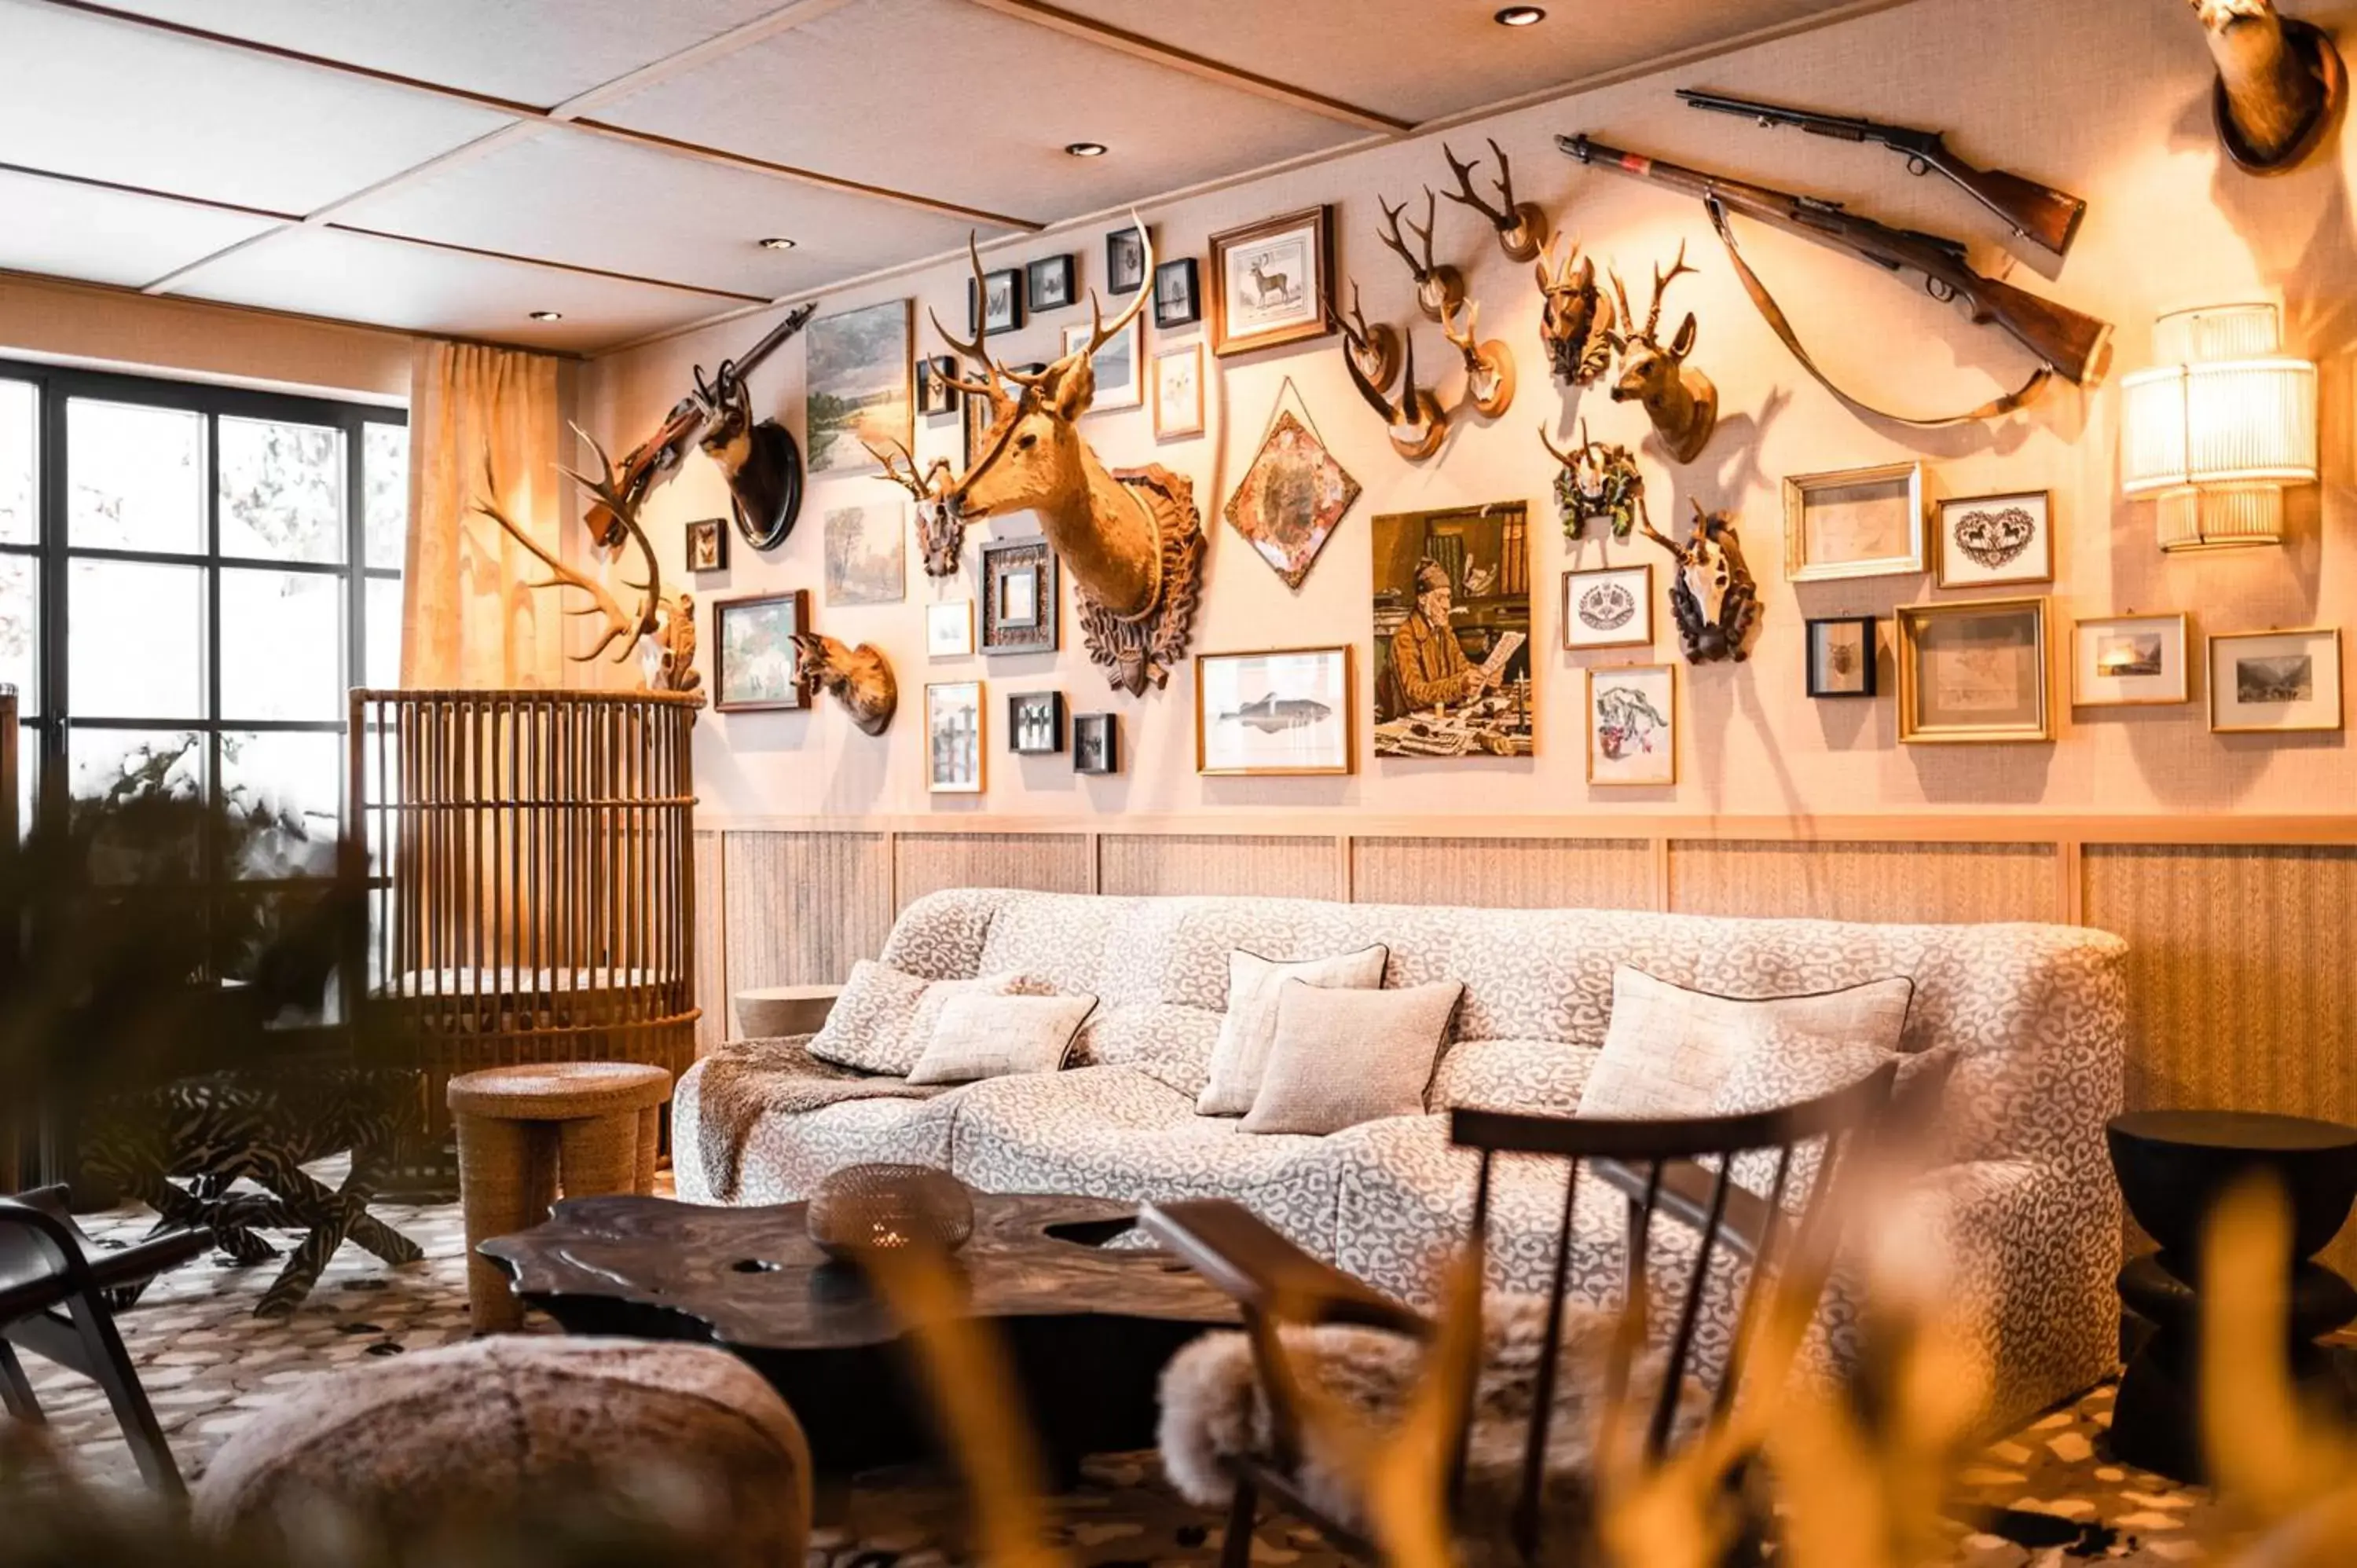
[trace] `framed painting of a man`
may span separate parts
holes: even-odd
[[[1510,757],[1532,756],[1534,743],[1528,522],[1526,504],[1516,500],[1476,508],[1377,516],[1373,521],[1374,751],[1383,757]]]

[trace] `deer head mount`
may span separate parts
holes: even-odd
[[[940,579],[954,576],[959,569],[965,523],[956,508],[943,499],[954,480],[951,463],[938,456],[921,469],[909,447],[888,435],[885,439],[889,451],[862,438],[862,443],[884,469],[883,477],[908,490],[916,501],[916,521],[923,568],[927,575]]]
[[[1480,161],[1459,162],[1445,143],[1443,152],[1459,188],[1447,194],[1449,199],[1480,213],[1493,226],[1504,254],[1512,262],[1528,262],[1537,256],[1546,237],[1546,217],[1535,202],[1517,201],[1513,194],[1510,162],[1493,137],[1488,141],[1500,170],[1496,184],[1501,205],[1493,207],[1475,191],[1471,176]]]
[[[1560,466],[1554,486],[1561,524],[1566,541],[1577,545],[1582,540],[1589,519],[1607,519],[1614,538],[1627,540],[1641,520],[1647,521],[1643,479],[1631,452],[1625,446],[1591,441],[1583,420],[1579,445],[1567,453],[1555,446],[1543,424],[1538,430],[1543,446]]]
[[[2222,142],[2236,165],[2251,174],[2273,174],[2294,167],[2321,143],[2347,93],[2346,70],[2330,38],[2311,24],[2279,16],[2271,0],[2192,0],[2193,8],[2204,26],[2219,74],[2213,93],[2213,114]]]
[[[1379,392],[1387,393],[1400,369],[1400,337],[1389,323],[1367,324],[1361,306],[1359,286],[1352,282],[1351,317],[1346,322],[1329,304],[1329,324],[1342,334],[1351,360]]]
[[[1684,364],[1697,342],[1697,318],[1690,312],[1673,340],[1664,346],[1657,336],[1667,286],[1679,276],[1697,271],[1687,264],[1683,242],[1674,267],[1666,274],[1655,267],[1652,300],[1642,330],[1630,330],[1636,318],[1617,272],[1610,274],[1620,324],[1608,338],[1621,360],[1621,371],[1610,393],[1615,402],[1641,402],[1676,463],[1690,463],[1706,446],[1717,424],[1717,390],[1706,376]]]
[[[852,649],[837,639],[814,633],[798,632],[791,634],[798,653],[798,668],[803,679],[843,702],[858,729],[871,736],[881,736],[888,727],[897,710],[897,681],[886,656],[867,643]]]
[[[1189,481],[1157,467],[1115,474],[1105,468],[1077,427],[1096,395],[1092,355],[1129,329],[1153,295],[1142,287],[1110,324],[1092,290],[1092,330],[1082,346],[1034,371],[1016,371],[989,357],[986,327],[978,323],[972,340],[959,339],[933,316],[934,329],[980,376],[946,378],[957,391],[987,401],[992,416],[975,457],[962,475],[931,470],[917,483],[942,515],[965,522],[1027,510],[1039,515],[1043,534],[1075,580],[1084,644],[1114,685],[1135,695],[1167,682],[1169,669],[1185,652],[1200,588],[1204,542]],[[969,238],[976,288],[987,293],[977,245]],[[1147,236],[1142,275],[1152,277],[1155,253]]]
[[[1360,393],[1385,423],[1387,435],[1398,455],[1414,462],[1426,458],[1438,449],[1447,433],[1448,414],[1430,391],[1415,384],[1413,330],[1402,334],[1405,343],[1403,377],[1398,403],[1394,405],[1386,392],[1373,383],[1361,371],[1355,357],[1345,351],[1346,365]]]
[[[1592,386],[1609,368],[1613,352],[1612,335],[1617,317],[1612,300],[1598,285],[1593,259],[1582,255],[1576,241],[1559,263],[1555,260],[1555,244],[1552,240],[1536,264],[1537,282],[1544,300],[1541,329],[1555,377],[1571,386]]]
[[[1454,309],[1443,317],[1443,333],[1462,357],[1467,380],[1465,398],[1486,418],[1498,418],[1510,409],[1516,389],[1516,363],[1511,349],[1502,339],[1478,340],[1479,303],[1469,301],[1465,303],[1466,325],[1461,336],[1456,328]]]
[[[1642,532],[1674,556],[1674,565],[1670,597],[1685,659],[1691,663],[1747,660],[1749,640],[1761,613],[1755,583],[1746,564],[1733,521],[1727,514],[1708,512],[1695,500],[1694,528],[1683,545],[1641,521]]]
[[[1433,238],[1437,198],[1426,186],[1427,209],[1426,220],[1420,227],[1409,219],[1405,227],[1418,238],[1422,257],[1410,249],[1400,232],[1406,203],[1394,207],[1377,199],[1384,216],[1385,228],[1378,232],[1383,243],[1398,254],[1406,264],[1415,282],[1418,306],[1426,317],[1438,323],[1465,298],[1465,285],[1461,274],[1452,265],[1433,262]]]

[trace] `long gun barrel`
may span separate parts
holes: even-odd
[[[2097,375],[2111,329],[2108,324],[1972,270],[1964,243],[1932,233],[1898,230],[1846,210],[1840,203],[1802,197],[1641,156],[1577,135],[1556,137],[1559,149],[1578,162],[1651,181],[1697,198],[1712,208],[1745,215],[1843,250],[1893,273],[1905,269],[1923,274],[1926,290],[1942,301],[1963,298],[1975,323],[1994,323],[2039,358],[2043,364],[2074,382],[2083,383]]]
[[[1882,145],[1905,156],[1910,172],[1919,177],[1936,172],[1969,195],[2019,235],[2059,256],[2068,253],[2087,208],[2083,199],[2010,172],[1978,167],[1952,153],[1940,132],[1883,124],[1866,118],[1834,115],[1695,90],[1680,90],[1676,96],[1696,109],[1752,119],[1763,126],[1786,126],[1834,139]]]

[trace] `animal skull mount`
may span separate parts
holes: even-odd
[[[987,400],[993,414],[977,456],[962,475],[939,474],[922,483],[943,514],[963,523],[1023,510],[1038,514],[1043,534],[1074,579],[1083,644],[1114,686],[1135,695],[1166,684],[1170,670],[1185,654],[1200,595],[1205,543],[1189,479],[1157,467],[1109,472],[1080,433],[1078,423],[1096,395],[1092,355],[1130,328],[1153,295],[1144,287],[1109,325],[1093,290],[1090,339],[1071,352],[1033,371],[1014,371],[988,357],[986,327],[977,324],[973,340],[959,339],[933,316],[936,332],[977,369],[982,379],[948,378],[957,391]],[[985,289],[978,245],[969,239],[976,289]],[[1153,276],[1154,256],[1149,236],[1141,275]]]
[[[1383,243],[1398,254],[1406,264],[1415,282],[1418,307],[1427,318],[1439,323],[1466,297],[1463,276],[1454,265],[1435,263],[1433,256],[1433,235],[1437,198],[1426,186],[1427,209],[1426,221],[1419,227],[1410,219],[1405,227],[1417,236],[1422,257],[1409,248],[1400,232],[1406,202],[1395,208],[1377,198],[1384,215],[1385,228],[1378,233]]]
[[[1415,380],[1413,331],[1402,334],[1405,341],[1403,382],[1398,403],[1394,406],[1386,392],[1373,383],[1361,369],[1356,357],[1345,350],[1346,365],[1360,393],[1385,422],[1387,435],[1399,456],[1418,462],[1437,453],[1447,433],[1448,414],[1430,391],[1417,386]]]
[[[1609,341],[1621,359],[1621,371],[1610,393],[1615,402],[1641,402],[1675,462],[1685,465],[1700,454],[1715,430],[1718,409],[1718,392],[1707,376],[1685,364],[1698,338],[1697,318],[1690,312],[1673,340],[1665,346],[1657,336],[1666,288],[1679,276],[1698,271],[1687,264],[1683,242],[1675,263],[1666,274],[1655,267],[1652,301],[1642,330],[1628,330],[1635,318],[1617,271],[1611,276],[1620,326],[1609,333]]]
[[[1640,522],[1643,532],[1675,558],[1669,599],[1688,663],[1746,660],[1749,641],[1761,613],[1755,583],[1747,567],[1731,516],[1706,511],[1695,500],[1694,527],[1685,543],[1680,544],[1655,530],[1647,520]]]
[[[2283,172],[2298,165],[2324,140],[2347,96],[2345,65],[2329,36],[2311,24],[2278,16],[2271,0],[2191,0],[2204,28],[2218,73],[2212,98],[2213,115],[2221,139],[2232,160],[2245,172],[2265,175]]]
[[[1465,397],[1483,417],[1496,419],[1510,409],[1516,389],[1516,364],[1512,349],[1502,339],[1478,340],[1479,303],[1469,301],[1465,304],[1466,324],[1462,336],[1456,329],[1454,309],[1443,319],[1443,333],[1462,357],[1467,380]]]
[[[833,695],[845,704],[857,728],[869,736],[880,736],[888,727],[897,711],[898,692],[895,675],[885,655],[866,642],[852,649],[834,638],[800,631],[791,636],[797,650],[799,672],[805,682]]]
[[[923,570],[931,578],[953,577],[959,569],[966,521],[956,508],[943,499],[953,480],[950,463],[939,456],[921,469],[907,446],[893,437],[886,436],[888,452],[862,438],[862,444],[884,468],[883,477],[909,490],[916,501],[916,522]]]
[[[1560,263],[1555,262],[1553,240],[1536,265],[1537,283],[1544,300],[1541,329],[1555,377],[1570,386],[1593,386],[1610,367],[1613,351],[1612,335],[1617,317],[1612,299],[1598,285],[1593,258],[1584,257],[1575,242]]]
[[[1501,170],[1496,183],[1501,205],[1493,207],[1475,191],[1471,177],[1480,161],[1460,162],[1444,142],[1444,154],[1459,188],[1447,194],[1451,200],[1473,209],[1488,220],[1495,231],[1501,249],[1510,261],[1527,262],[1536,257],[1546,240],[1547,220],[1542,209],[1535,202],[1517,201],[1513,194],[1510,162],[1493,137],[1488,143]]]
[[[1641,521],[1647,521],[1643,477],[1627,446],[1591,441],[1583,420],[1580,444],[1568,453],[1555,446],[1543,424],[1538,430],[1543,446],[1560,466],[1554,488],[1565,539],[1575,545],[1582,542],[1588,521],[1598,518],[1608,521],[1614,539],[1627,540]]]
[[[1353,281],[1351,317],[1346,321],[1328,304],[1329,325],[1342,334],[1351,360],[1380,392],[1387,393],[1400,369],[1400,337],[1389,323],[1367,324],[1361,310],[1358,285]]]

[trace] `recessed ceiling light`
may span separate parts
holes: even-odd
[[[1067,145],[1064,150],[1070,155],[1077,157],[1091,158],[1105,156],[1108,150],[1104,145],[1093,142],[1075,142]]]
[[[529,313],[531,319],[536,322],[550,323],[563,320],[562,313],[552,310],[535,310]]]
[[[1520,27],[1534,25],[1544,20],[1546,15],[1543,8],[1534,5],[1511,5],[1495,13],[1494,20],[1500,25],[1511,27]]]
[[[758,242],[760,248],[771,251],[781,252],[796,249],[797,242],[791,238],[776,236],[762,238]]]

